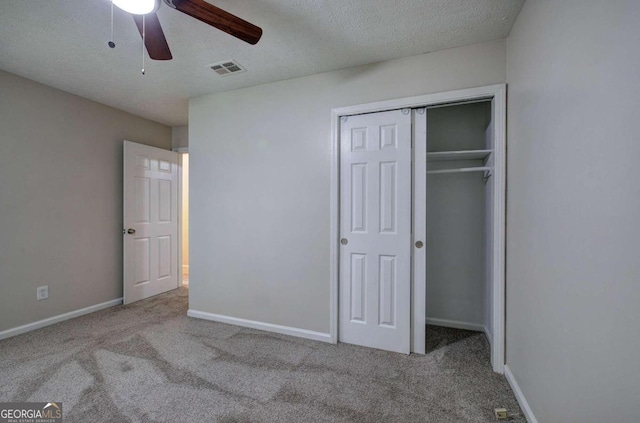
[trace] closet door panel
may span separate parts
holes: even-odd
[[[410,310],[411,197],[411,116],[398,110],[350,117],[341,125],[340,196],[340,232],[339,341],[399,352],[410,353]]]
[[[380,233],[394,234],[396,232],[397,186],[396,182],[397,176],[397,169],[396,162],[381,162],[379,171],[380,177],[380,188],[379,201],[380,219],[379,223],[380,229]]]

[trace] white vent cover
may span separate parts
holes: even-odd
[[[237,61],[233,60],[226,60],[226,61],[215,63],[207,66],[214,70],[219,76],[226,76],[243,72],[247,72]]]

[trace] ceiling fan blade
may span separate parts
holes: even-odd
[[[170,3],[178,10],[203,22],[219,29],[252,45],[256,44],[262,36],[262,29],[259,27],[250,23],[203,0],[169,0]]]
[[[151,14],[143,15],[132,15],[134,19],[139,31],[142,37],[143,29],[143,16],[144,16],[145,46],[150,58],[156,60],[172,60],[172,55],[156,13],[149,13]]]

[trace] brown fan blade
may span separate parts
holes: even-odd
[[[150,58],[156,60],[172,60],[172,55],[156,13],[149,13],[151,14],[144,15],[145,45]],[[143,29],[143,15],[132,15],[134,19],[139,31],[142,37]]]
[[[203,22],[219,29],[252,45],[256,44],[262,36],[262,29],[250,23],[203,0],[169,0],[170,3],[178,10]]]

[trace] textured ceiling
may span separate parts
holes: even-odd
[[[212,0],[208,1],[263,28],[264,34],[258,45],[251,46],[173,9],[163,4],[158,14],[173,55],[173,61],[159,62],[146,58],[146,75],[141,75],[142,43],[132,17],[115,7],[114,16],[115,50],[106,46],[110,36],[110,0],[0,0],[0,69],[169,125],[187,124],[188,98],[311,74],[503,38],[507,36],[525,0]],[[217,75],[205,65],[233,58],[246,68],[247,72],[225,77]]]

